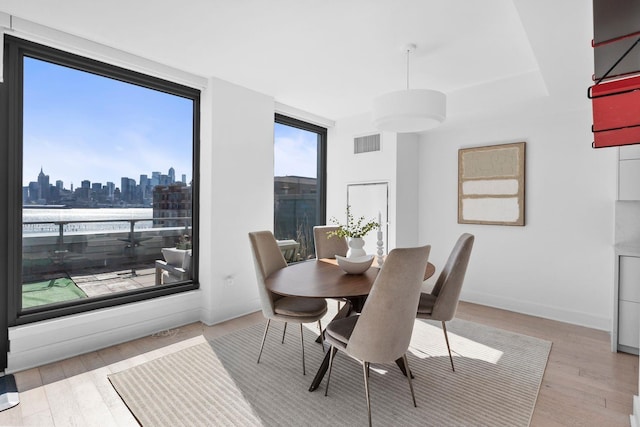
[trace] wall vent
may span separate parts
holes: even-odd
[[[380,134],[371,134],[373,135],[368,135],[354,138],[354,154],[364,153],[367,152],[380,151]]]

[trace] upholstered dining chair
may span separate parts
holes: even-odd
[[[331,259],[335,259],[336,255],[345,257],[349,248],[346,238],[332,235],[333,236],[328,236],[329,233],[338,229],[338,226],[323,225],[325,226],[313,226],[315,251],[317,259],[326,258]],[[340,305],[343,300],[337,299],[337,307],[340,311]]]
[[[315,226],[313,227],[315,251],[317,259],[324,258],[328,258],[335,259],[335,255],[346,256],[349,247],[346,238],[335,236],[328,236],[328,233],[332,232],[338,229],[338,226],[328,226]]]
[[[418,306],[417,314],[417,318],[426,319],[437,320],[441,321],[447,347],[449,354],[452,370],[455,371],[453,360],[446,327],[446,322],[453,319],[456,312],[463,283],[474,242],[474,236],[465,232],[458,239],[452,251],[431,292],[429,293],[421,293]]]
[[[327,327],[325,333],[325,341],[331,345],[330,352],[329,371],[325,392],[327,396],[335,350],[341,351],[362,363],[369,421],[371,426],[371,409],[368,380],[370,363],[390,363],[402,358],[406,371],[414,406],[416,402],[406,355],[415,321],[414,313],[417,308],[421,288],[430,250],[430,245],[414,248],[396,248],[390,252],[371,289],[360,315],[334,320]]]
[[[265,284],[265,279],[274,272],[287,267],[287,263],[279,248],[276,240],[271,231],[258,231],[249,233],[257,279],[262,311],[267,320],[257,362],[259,364],[271,320],[276,320],[284,322],[286,327],[287,322],[300,323],[300,328],[302,348],[302,357],[303,375],[306,374],[304,352],[303,323],[317,322],[322,342],[322,331],[321,318],[327,313],[327,305],[326,300],[319,298],[291,297],[278,295],[268,290]]]

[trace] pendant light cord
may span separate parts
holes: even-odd
[[[406,61],[407,67],[406,65],[407,70],[406,87],[407,90],[409,90],[409,59],[410,51],[408,48],[406,51],[407,59],[406,57]]]

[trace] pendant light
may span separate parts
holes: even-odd
[[[418,132],[433,128],[441,124],[446,119],[446,97],[444,93],[435,90],[425,89],[409,89],[409,56],[416,48],[416,44],[407,44],[404,49],[407,57],[407,75],[406,90],[398,91],[385,94],[378,97],[373,101],[373,125],[380,130],[402,133],[407,132]]]

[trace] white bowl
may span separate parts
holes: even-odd
[[[349,258],[336,255],[336,259],[338,264],[346,273],[351,274],[359,274],[363,273],[370,268],[374,258],[374,255],[368,255],[357,257],[353,257]]]

